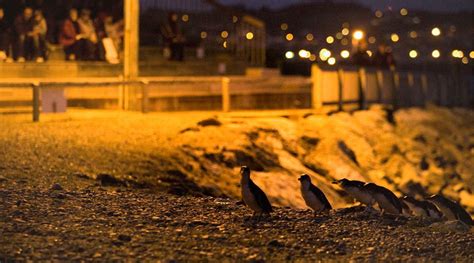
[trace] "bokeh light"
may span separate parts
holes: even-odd
[[[288,35],[287,33],[285,37],[287,41],[291,41],[295,38],[294,37],[292,33],[288,33]]]
[[[364,32],[360,30],[356,30],[353,34],[353,38],[357,40],[361,40],[364,36]]]
[[[314,35],[310,33],[309,32],[306,36],[306,39],[309,41],[313,41],[314,39]]]
[[[461,61],[462,61],[463,64],[468,64],[469,63],[469,59],[467,57],[463,57]]]
[[[299,51],[298,54],[301,58],[309,58],[311,55],[312,54],[308,51],[303,49]]]
[[[294,58],[295,55],[294,52],[290,51],[288,51],[285,53],[285,57],[288,59],[290,59]]]
[[[345,59],[349,58],[350,54],[351,53],[347,50],[342,50],[340,53],[341,57]]]
[[[282,23],[280,26],[281,30],[286,31],[288,28],[288,24],[286,23]]]
[[[331,52],[327,49],[324,48],[320,50],[319,55],[319,56],[322,61],[326,61],[330,56],[331,58]]]
[[[397,42],[398,42],[400,38],[399,38],[398,34],[394,33],[390,35],[392,36],[390,37],[392,42],[396,43]]]
[[[409,34],[410,38],[414,39],[418,37],[418,35],[416,31],[411,31]]]
[[[207,38],[207,32],[203,31],[200,33],[200,37],[203,39]]]
[[[431,33],[434,37],[435,35],[436,37],[441,35],[441,31],[438,27],[434,27],[431,32]]]
[[[402,8],[400,11],[400,13],[403,17],[404,16],[408,15],[408,10],[406,8]]]
[[[334,43],[334,37],[330,36],[329,35],[326,39],[326,41],[329,45],[330,44]]]
[[[411,50],[409,53],[409,57],[413,59],[418,57],[418,52],[415,50]]]
[[[383,12],[379,10],[377,10],[375,11],[375,15],[377,18],[381,18],[383,16]]]
[[[252,40],[254,38],[254,34],[252,32],[248,32],[246,35],[246,39],[248,40]]]
[[[341,32],[344,36],[345,36],[349,35],[350,31],[348,28],[343,28]]]
[[[433,50],[432,53],[432,57],[435,58],[439,58],[441,54],[439,50]]]
[[[229,34],[228,33],[227,31],[222,31],[221,33],[221,37],[225,39],[226,38],[227,38]]]
[[[335,65],[336,63],[336,59],[334,57],[330,57],[327,61],[329,65]]]

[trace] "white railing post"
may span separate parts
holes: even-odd
[[[223,112],[229,112],[230,110],[230,96],[229,85],[230,79],[227,77],[222,77],[221,81],[222,91],[222,108]]]

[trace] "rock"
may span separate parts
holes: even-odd
[[[55,190],[59,191],[63,190],[63,187],[58,183],[56,183],[52,185],[51,190]]]
[[[284,245],[277,240],[275,239],[270,241],[267,244],[267,246],[272,247],[281,247]]]
[[[469,232],[471,227],[467,225],[460,221],[456,220],[451,220],[453,221],[439,222],[435,223],[430,226],[431,229],[442,232]]]
[[[130,242],[132,239],[132,237],[128,235],[120,234],[117,239],[123,242]]]
[[[208,118],[210,119],[206,119],[198,122],[197,125],[200,126],[204,127],[209,126],[221,126],[222,124],[221,122],[214,118]]]
[[[128,185],[124,182],[116,178],[111,175],[107,174],[98,174],[96,180],[100,182],[102,186],[126,186]]]

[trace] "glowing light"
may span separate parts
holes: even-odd
[[[376,38],[372,36],[368,38],[368,42],[371,44],[374,44],[376,42]]]
[[[248,40],[252,40],[254,38],[254,34],[252,32],[248,32],[246,35],[246,39]]]
[[[200,37],[203,39],[207,38],[207,32],[203,31],[200,33]]]
[[[327,61],[329,65],[335,65],[336,63],[336,59],[334,57],[330,57]]]
[[[343,28],[341,32],[344,36],[350,35],[349,34],[350,32],[348,28]]]
[[[431,32],[431,33],[434,37],[435,35],[436,37],[441,35],[441,31],[438,27],[434,27]]]
[[[409,57],[413,59],[417,57],[418,56],[418,52],[415,50],[411,50],[409,53]]]
[[[330,36],[329,35],[326,39],[326,41],[329,45],[330,44],[334,43],[334,37]]]
[[[408,15],[408,10],[406,8],[402,8],[400,11],[400,13],[403,17],[404,16]]]
[[[421,21],[419,17],[414,17],[412,20],[414,24],[419,24]]]
[[[336,33],[336,39],[340,39],[339,40],[343,38],[343,34],[341,32],[337,32],[339,33]]]
[[[281,30],[286,31],[288,28],[288,24],[286,23],[282,23],[280,26]]]
[[[349,44],[349,43],[348,39],[344,38],[341,40],[341,44],[344,46]]]
[[[238,21],[238,17],[237,16],[233,16],[233,23],[237,23]]]
[[[373,54],[372,51],[368,50],[366,52],[370,58],[371,57],[372,57]]]
[[[395,43],[399,41],[399,37],[398,34],[394,33],[392,34],[391,35],[391,41]]]
[[[315,54],[311,54],[309,60],[311,61],[315,61],[316,59],[316,55]]]
[[[188,22],[189,20],[189,16],[186,14],[185,13],[182,17],[182,21],[184,22]]]
[[[463,57],[461,61],[462,61],[463,64],[468,64],[469,60],[467,57]]]
[[[432,57],[435,58],[439,58],[440,56],[441,55],[439,50],[433,50],[432,53]]]
[[[226,38],[227,38],[229,34],[228,33],[227,31],[222,31],[221,33],[221,37],[225,39]]]
[[[306,39],[309,41],[313,41],[314,39],[314,35],[310,33],[309,32],[306,36]]]
[[[223,43],[223,47],[226,48],[227,48],[227,41],[224,41]]]
[[[377,18],[381,18],[383,16],[383,12],[379,10],[377,10],[375,11],[375,15]]]
[[[288,51],[285,53],[285,57],[288,59],[290,59],[294,58],[295,55],[294,52],[290,51]]]
[[[463,58],[464,56],[464,55],[463,51],[459,50],[453,50],[452,52],[452,56],[456,58]]]
[[[469,56],[471,59],[474,59],[474,51],[470,51]]]
[[[324,48],[320,50],[319,55],[319,56],[322,61],[326,61],[330,56],[331,58],[331,52],[328,50]]]
[[[298,54],[301,58],[309,58],[311,55],[312,54],[308,51],[303,49],[299,51]]]
[[[360,30],[358,30],[353,33],[353,38],[357,40],[361,40],[364,36],[364,33]]]
[[[287,35],[286,33],[286,39],[287,41],[291,41],[295,38],[294,37],[292,33],[288,33]]]
[[[342,58],[346,59],[349,58],[350,54],[351,53],[347,50],[342,50],[340,54]]]

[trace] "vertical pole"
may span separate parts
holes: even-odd
[[[376,79],[377,97],[378,103],[381,104],[383,100],[383,71],[379,70],[377,70],[376,73]]]
[[[147,113],[149,109],[148,106],[149,106],[149,102],[148,85],[149,84],[148,80],[142,80],[141,84],[142,92],[142,113]]]
[[[358,80],[359,86],[359,109],[362,110],[366,108],[366,98],[365,94],[367,85],[366,76],[366,72],[365,68],[360,68],[358,71],[358,76],[359,82]]]
[[[40,91],[40,87],[39,83],[34,83],[32,84],[33,102],[33,122],[39,122],[40,116],[40,108],[39,101]]]
[[[393,69],[391,69],[392,77],[392,106],[394,110],[397,110],[399,108],[398,101],[398,93],[400,89],[400,85],[399,74]]]
[[[223,112],[229,112],[230,110],[230,94],[229,85],[230,79],[227,77],[223,77],[221,81],[222,85],[222,108]]]
[[[312,102],[312,107],[317,110],[322,108],[323,105],[322,100],[322,81],[323,73],[317,64],[312,64],[311,71],[311,76],[312,90],[311,94]]]
[[[139,0],[124,0],[124,13],[125,21],[124,44],[124,57],[123,74],[125,82],[129,82],[134,80],[138,77],[139,71],[138,65],[139,47]],[[124,95],[123,100],[124,104],[123,109],[128,111],[130,104],[129,98],[130,92],[130,84],[125,84],[123,88]]]
[[[343,111],[344,100],[343,99],[343,95],[344,79],[343,81],[344,72],[342,68],[340,68],[337,70],[338,82],[338,111]]]
[[[404,96],[404,100],[410,100],[408,101],[402,101],[403,105],[414,106],[416,106],[417,99],[417,95],[415,92],[414,79],[414,75],[412,72],[408,72],[407,74],[408,82],[408,87],[409,89],[408,96]]]
[[[422,73],[421,78],[421,85],[423,97],[423,103],[426,107],[426,105],[428,101],[428,78],[426,73]]]

